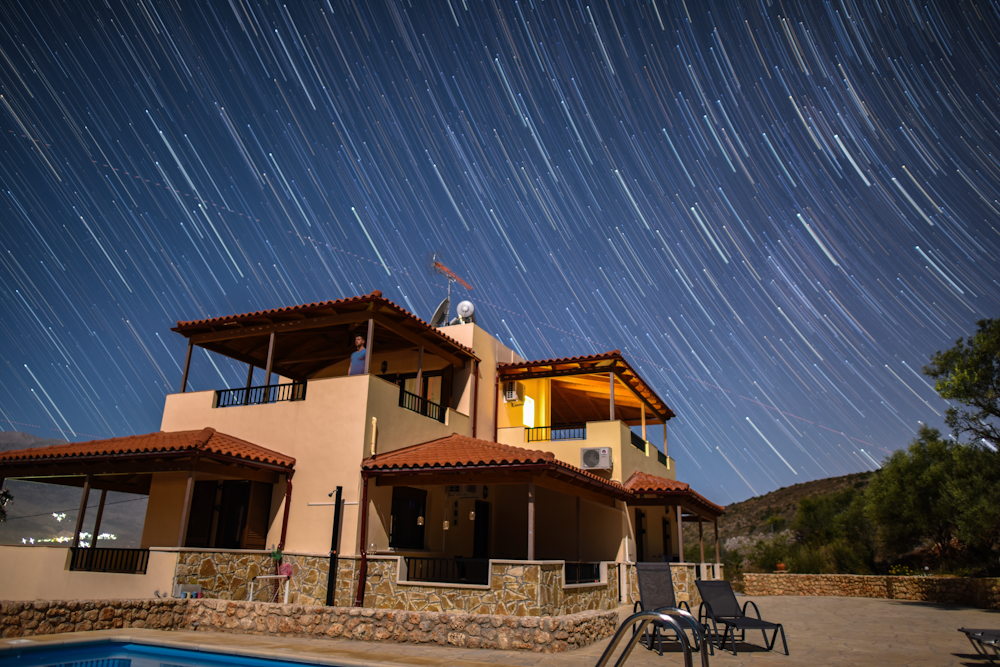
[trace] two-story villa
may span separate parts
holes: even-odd
[[[159,433],[0,453],[0,476],[83,488],[76,530],[98,534],[107,490],[149,495],[141,548],[69,547],[0,547],[0,562],[23,573],[4,594],[9,599],[84,597],[143,597],[197,584],[208,597],[247,599],[253,578],[276,571],[268,553],[277,544],[292,567],[288,588],[293,602],[540,615],[612,607],[631,598],[630,562],[658,560],[683,561],[682,523],[715,523],[723,510],[677,480],[674,460],[647,442],[647,430],[661,427],[666,450],[667,422],[676,415],[618,351],[562,359],[524,360],[474,322],[434,328],[375,292],[365,296],[181,323],[172,330],[189,341],[178,393],[167,396]],[[247,364],[246,385],[193,392],[187,380],[195,347]],[[705,564],[703,540],[700,563],[683,565],[691,576],[720,577],[719,564]],[[96,513],[85,512],[89,497],[99,491],[102,499]],[[257,580],[255,597],[270,595],[274,587]]]

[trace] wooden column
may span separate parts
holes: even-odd
[[[663,427],[663,450],[665,456],[669,457],[667,441],[667,427],[666,420],[664,420]],[[669,466],[669,460],[668,463]]]
[[[706,579],[704,570],[705,562],[705,554],[703,532],[703,520],[699,515],[698,522],[700,554],[701,571],[701,578]]]
[[[535,560],[535,484],[533,481],[528,483],[528,505],[527,509],[528,513],[527,550],[527,560]]]
[[[647,439],[646,426],[646,422],[645,407],[644,403],[640,403],[641,415],[641,432],[642,438],[645,442]]]
[[[177,547],[180,548],[184,546],[188,525],[193,494],[194,480],[194,468],[189,471],[187,480],[179,530],[177,542]]]
[[[609,372],[610,384],[610,415],[609,420],[614,422],[615,418],[615,404],[614,400],[615,380],[615,375],[612,371],[610,374]]]
[[[374,327],[374,319],[369,319],[368,324],[365,359],[364,373],[368,374],[369,372],[372,355],[373,333]]]
[[[423,397],[422,386],[422,368],[424,352],[423,346],[420,346],[418,352],[418,364],[416,377],[415,381],[416,385],[414,393],[422,398]],[[367,358],[367,351],[366,353],[366,360]]]
[[[102,521],[106,498],[107,493],[107,489],[102,489],[98,511],[93,532],[93,536],[91,544],[91,548],[96,547]]]
[[[265,386],[270,385],[273,365],[273,358],[275,343],[275,332],[271,332],[269,336],[268,350],[266,364],[266,375]]]
[[[189,339],[186,354],[183,370],[182,380],[180,389],[180,393],[185,393],[186,389],[193,346],[193,342]]]
[[[675,507],[676,513],[677,532],[678,556],[679,562],[684,562],[683,536],[682,531],[683,527],[682,518],[682,509],[679,505]]]
[[[79,510],[72,541],[71,543],[72,547],[79,547],[79,536],[82,529],[87,506],[92,479],[92,474],[87,474],[85,480]]]
[[[248,364],[248,372],[246,381],[245,388],[249,389],[252,385],[253,375],[255,368],[255,366],[251,364]]]

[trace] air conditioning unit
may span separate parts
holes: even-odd
[[[524,386],[522,383],[514,381],[509,381],[504,383],[504,390],[503,394],[505,403],[515,403],[522,402],[524,398]]]
[[[609,447],[585,447],[580,449],[581,461],[580,467],[584,470],[592,470],[596,469],[609,470],[613,468],[612,451]]]
[[[446,488],[446,496],[454,498],[480,498],[481,496],[480,485],[448,485]]]

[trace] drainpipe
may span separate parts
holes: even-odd
[[[359,507],[361,512],[360,521],[360,529],[361,559],[357,590],[354,603],[354,607],[362,607],[367,573],[367,523],[368,507],[367,503],[368,489],[368,472],[362,472],[362,495]]]
[[[493,442],[498,442],[498,429],[499,407],[499,394],[500,378],[499,369],[495,369],[495,382],[493,407],[494,411],[494,419]]]
[[[477,433],[477,415],[478,395],[479,373],[479,363],[478,360],[473,362],[473,379],[472,402],[471,410],[472,424],[472,437],[476,439]]]
[[[292,471],[288,471],[286,474],[286,482],[285,503],[283,515],[283,520],[280,539],[278,546],[279,551],[284,549],[286,538],[288,521],[290,508],[290,503],[292,492]]]

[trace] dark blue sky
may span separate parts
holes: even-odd
[[[945,405],[919,371],[930,354],[975,331],[975,320],[998,315],[1000,176],[1000,16],[996,3],[834,0],[830,2],[479,2],[160,2],[4,2],[0,8],[0,350],[0,427],[77,440],[155,431],[165,395],[178,387],[185,342],[168,330],[173,322],[367,293],[374,289],[426,319],[446,292],[444,279],[427,271],[425,257],[433,250],[468,283],[484,327],[529,359],[620,349],[675,410],[669,443],[683,479],[720,504],[801,481],[867,469],[912,438],[919,421],[940,425]],[[240,386],[245,369],[197,351],[193,365],[194,389]]]

